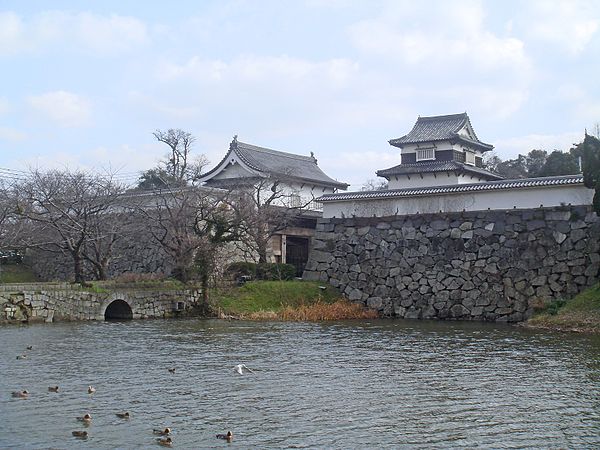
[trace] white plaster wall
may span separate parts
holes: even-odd
[[[287,183],[282,185],[284,196],[275,202],[280,206],[297,206],[299,205],[290,204],[294,195],[299,195],[301,205],[304,205],[325,194],[330,194],[335,192],[334,188],[308,183]],[[321,207],[319,203],[319,209]]]
[[[580,186],[554,186],[513,189],[497,191],[433,195],[417,197],[382,199],[370,199],[343,201],[328,201],[323,203],[323,218],[342,217],[378,217],[424,213],[453,212],[467,211],[517,209],[558,206],[567,204],[576,205],[590,205],[593,197],[593,190]]]
[[[389,189],[399,189],[440,186],[451,185],[476,183],[485,181],[484,179],[474,176],[462,174],[458,176],[454,173],[449,172],[433,174],[431,173],[422,175],[416,174],[410,175],[410,180],[406,175],[398,176],[397,180],[393,175],[389,181]]]
[[[247,170],[235,161],[232,163],[228,164],[224,170],[216,174],[212,179],[222,179],[241,178],[255,176],[255,175]]]

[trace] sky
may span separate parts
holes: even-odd
[[[134,182],[140,171],[154,167],[169,149],[153,138],[152,131],[181,128],[196,136],[193,154],[205,154],[214,166],[225,154],[234,135],[243,142],[307,156],[313,151],[325,173],[358,189],[368,179],[376,178],[375,171],[400,164],[399,150],[387,142],[408,133],[418,117],[467,112],[479,139],[495,146],[496,155],[506,160],[534,149],[567,150],[600,120],[600,1],[556,1],[407,1],[293,0],[173,1],[0,1],[0,175],[36,169],[82,169],[92,171],[116,171],[124,181]]]

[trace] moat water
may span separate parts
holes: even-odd
[[[600,341],[599,337],[525,330],[517,327],[476,323],[405,321],[310,323],[252,322],[205,320],[150,320],[127,322],[92,322],[0,327],[0,448],[113,449],[158,448],[152,428],[171,427],[174,448],[312,448],[316,449],[443,448],[600,448]],[[239,376],[232,367],[243,362],[255,372]],[[91,425],[85,428],[75,418],[89,412],[93,417]],[[229,430],[235,435],[231,444],[214,437]],[[27,399],[12,398],[11,392],[26,389],[31,393]],[[76,440],[70,432],[87,429],[88,440]],[[115,412],[130,411],[130,420],[118,419]],[[92,396],[86,392],[89,384],[98,389]],[[58,384],[59,393],[48,392],[48,388]]]

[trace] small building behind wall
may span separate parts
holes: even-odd
[[[332,179],[321,170],[313,153],[307,156],[283,152],[238,141],[237,135],[231,143],[225,157],[213,168],[199,179],[206,187],[223,188],[249,192],[261,188],[268,194],[278,191],[277,197],[272,203],[272,207],[298,209],[298,211],[284,229],[278,230],[271,240],[268,250],[270,262],[292,263],[300,276],[307,261],[317,218],[321,217],[322,205],[314,200],[318,197],[347,189],[348,184]]]

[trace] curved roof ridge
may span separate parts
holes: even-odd
[[[319,166],[313,154],[306,156],[283,152],[239,141],[236,136],[230,144],[228,152],[218,165],[201,177],[202,181],[207,181],[218,173],[223,170],[232,153],[250,170],[258,172],[263,176],[269,176],[276,175],[287,179],[319,184],[346,190],[349,184],[337,181],[325,174]]]
[[[465,111],[464,113],[435,116],[419,117],[409,133],[401,137],[389,140],[390,145],[401,147],[405,144],[431,142],[455,139],[458,139],[468,144],[476,146],[480,148],[484,151],[491,150],[494,146],[480,141],[475,132],[468,115]],[[475,138],[471,139],[468,137],[459,135],[459,131],[467,125]]]
[[[276,150],[264,147],[257,146],[252,144],[246,143],[238,140],[235,149],[238,149],[241,145],[250,149],[251,150],[260,152],[265,153],[269,153],[295,159],[301,160],[312,161],[316,159],[311,156],[307,156],[290,153]]]

